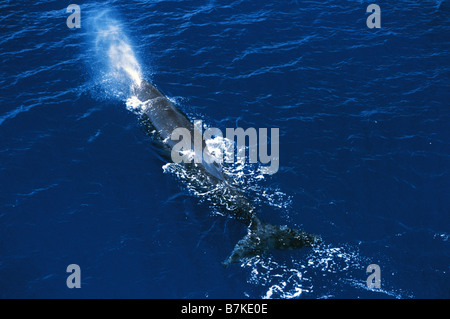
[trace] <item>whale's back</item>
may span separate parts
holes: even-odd
[[[194,135],[202,136],[202,132],[196,127],[182,111],[178,108],[163,94],[154,86],[149,82],[144,80],[139,87],[135,88],[135,93],[138,99],[144,103],[143,114],[147,123],[151,125],[152,129],[156,130],[163,143],[167,145],[171,150],[179,141],[171,139],[172,134],[176,129],[181,128],[187,129],[190,132],[192,152],[197,153],[196,157],[204,159],[200,163],[197,163],[199,168],[203,169],[210,175],[220,181],[225,181],[226,179],[221,166],[215,161],[211,160],[212,156],[205,142],[202,137],[202,146],[200,150],[194,149]],[[205,161],[206,156],[211,157]]]

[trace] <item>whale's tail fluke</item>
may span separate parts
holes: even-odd
[[[239,262],[245,259],[262,254],[272,249],[283,250],[289,250],[298,249],[304,247],[312,247],[322,242],[321,237],[316,235],[307,233],[303,231],[289,228],[290,227],[268,224],[263,222],[255,217],[249,227],[249,230],[247,235],[237,243],[231,254],[223,264],[227,266],[233,263]]]

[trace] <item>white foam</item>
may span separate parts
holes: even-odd
[[[128,110],[136,112],[140,112],[144,110],[144,103],[137,98],[136,96],[131,96],[133,97],[128,98],[126,102],[126,106]]]

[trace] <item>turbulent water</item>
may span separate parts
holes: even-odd
[[[0,75],[0,298],[61,297],[221,298],[449,298],[449,176],[450,159],[449,92],[450,6],[447,1],[413,1],[381,2],[381,29],[369,29],[366,24],[368,2],[362,1],[151,1],[86,1],[81,4],[81,29],[68,29],[66,7],[58,1],[3,1],[0,5]],[[166,157],[138,120],[141,105],[133,94],[133,87],[145,79],[153,83],[191,119],[201,120],[205,128],[280,128],[280,170],[274,175],[263,175],[262,166],[243,161],[225,165],[225,172],[248,196],[264,220],[322,235],[323,243],[317,247],[285,252],[276,251],[224,268],[221,264],[246,232],[245,227],[228,216],[216,201],[222,194],[222,188],[203,189],[181,165],[166,162]],[[82,289],[66,288],[66,266],[78,263],[82,273]],[[366,284],[368,265],[377,263],[381,270],[381,288],[369,289]],[[227,152],[232,142],[223,137],[207,141],[214,153]]]

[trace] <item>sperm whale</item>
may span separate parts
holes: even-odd
[[[261,255],[266,252],[273,249],[282,250],[290,250],[305,247],[311,247],[321,242],[320,236],[307,233],[303,231],[285,226],[274,225],[266,223],[257,217],[255,208],[242,192],[227,179],[220,164],[212,160],[204,160],[199,163],[190,163],[184,164],[187,170],[196,174],[202,182],[203,187],[214,187],[219,183],[223,190],[221,203],[225,198],[226,211],[234,218],[245,224],[248,228],[247,235],[238,242],[230,255],[222,264],[229,265],[257,255]],[[157,132],[160,142],[170,151],[176,143],[171,137],[172,132],[179,127],[189,130],[191,137],[198,135],[194,131],[199,130],[188,117],[171,102],[164,94],[148,81],[143,80],[132,88],[135,95],[142,104],[140,115],[141,122],[149,132]],[[212,155],[203,139],[201,150],[194,147],[195,143],[190,143],[192,146],[191,153],[196,154],[200,153],[203,157]]]
[[[182,161],[183,168],[200,189],[209,192],[220,188],[220,192],[211,193],[214,200],[235,219],[243,223],[247,228],[247,233],[235,246],[233,250],[222,264],[227,265],[238,262],[250,257],[263,254],[271,249],[288,250],[314,246],[322,241],[320,237],[300,230],[278,225],[273,225],[265,222],[257,216],[255,207],[240,189],[228,178],[223,166],[212,158],[212,153],[197,126],[173,103],[157,88],[143,78],[143,73],[126,36],[122,32],[119,21],[113,17],[107,9],[97,14],[92,21],[95,32],[95,50],[99,57],[100,65],[105,65],[109,71],[107,75],[117,81],[106,81],[106,83],[115,83],[119,86],[126,82],[126,90],[131,90],[131,95],[138,100],[138,105],[135,110],[143,127],[160,145],[162,150],[167,153],[166,157],[169,163],[171,159],[170,153],[174,151],[177,142],[171,138],[173,132],[177,129],[186,129],[193,140],[190,144],[192,148],[181,156],[191,156],[204,159],[200,161]],[[201,143],[194,141],[197,135],[202,137]],[[114,85],[113,92],[117,91]],[[109,59],[104,59],[105,54]]]

